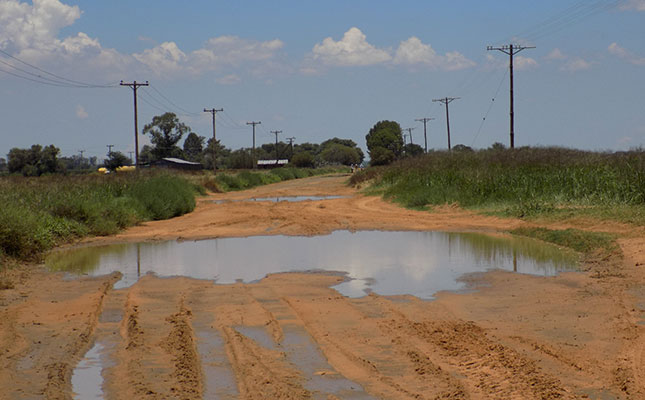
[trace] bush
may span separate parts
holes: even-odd
[[[0,179],[0,201],[4,205],[0,210],[0,252],[12,257],[23,259],[33,259],[57,244],[90,234],[97,235],[113,234],[122,229],[144,220],[168,218],[191,211],[195,206],[195,186],[181,177],[165,174],[144,175],[137,174],[125,176],[114,175],[108,176],[48,177],[22,179]]]

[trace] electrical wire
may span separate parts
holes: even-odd
[[[66,78],[43,69],[27,62],[1,49],[0,48],[0,53],[24,65],[57,79],[47,78],[42,76],[17,67],[5,61],[2,63],[10,66],[15,69],[27,74],[36,76],[41,79],[51,81],[59,86],[74,88],[113,88],[119,85],[116,83],[112,84],[100,85],[87,83]],[[19,76],[18,77],[25,79],[25,77]],[[44,82],[37,82],[39,83],[48,84]],[[9,74],[16,76],[15,74]]]
[[[482,119],[482,121],[477,132],[472,141],[471,146],[472,147],[477,139],[483,127],[486,120],[486,119],[491,111],[497,97],[504,81],[508,73],[508,70],[506,70],[499,84],[494,96],[493,97],[486,113]]]

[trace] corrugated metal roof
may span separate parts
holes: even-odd
[[[163,158],[162,160],[180,164],[195,165],[201,165],[200,163],[192,162],[176,158]]]

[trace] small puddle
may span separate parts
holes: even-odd
[[[268,349],[281,351],[285,353],[289,362],[297,368],[303,375],[305,389],[311,391],[315,400],[325,400],[331,397],[330,395],[336,396],[336,398],[352,400],[365,400],[374,398],[365,392],[361,385],[347,379],[334,370],[306,331],[301,326],[289,325],[284,328],[284,338],[280,344],[276,344],[265,328],[259,327],[240,326],[234,327],[238,332],[250,338],[260,345]]]
[[[102,359],[105,348],[104,343],[96,342],[92,348],[86,353],[84,357],[77,365],[72,374],[71,381],[74,399],[103,399],[103,378],[101,374],[105,365],[105,360]]]
[[[204,375],[204,399],[238,399],[239,395],[233,369],[226,353],[224,341],[220,335],[218,330],[212,327],[210,322],[195,320],[193,323],[197,339],[197,348],[202,366],[202,370]]]
[[[464,274],[498,269],[550,277],[562,271],[576,270],[578,255],[529,238],[498,237],[475,233],[361,231],[353,233],[346,231],[336,231],[329,235],[310,237],[280,236],[263,236],[240,238],[226,238],[196,241],[174,241],[97,246],[57,251],[48,256],[46,263],[50,269],[78,274],[103,275],[119,270],[124,276],[114,287],[121,288],[134,284],[143,274],[153,273],[163,277],[182,276],[211,280],[223,284],[258,281],[270,273],[291,272],[331,271],[345,273],[349,279],[334,288],[345,296],[360,297],[372,291],[382,295],[398,295],[409,294],[428,300],[439,290],[462,290],[465,284],[458,279]]]
[[[224,204],[230,202],[246,202],[250,201],[263,202],[280,202],[284,201],[291,202],[314,201],[327,200],[333,199],[346,198],[346,196],[284,196],[280,197],[271,197],[253,198],[238,200],[214,200],[213,202],[217,204]]]

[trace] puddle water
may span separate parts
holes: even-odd
[[[292,325],[284,327],[284,338],[280,344],[276,344],[265,328],[259,327],[239,326],[234,328],[240,333],[250,338],[263,347],[284,352],[287,356],[287,360],[301,372],[305,381],[303,386],[313,394],[312,398],[316,400],[327,400],[332,394],[336,398],[352,400],[375,399],[365,392],[362,386],[345,378],[334,370],[306,331],[301,327]]]
[[[104,350],[104,344],[97,342],[85,355],[83,359],[79,362],[73,372],[71,380],[74,394],[72,398],[79,399],[103,399],[103,392],[102,387],[103,379],[101,375],[105,364],[101,357]]]
[[[282,197],[275,197],[253,198],[241,200],[233,200],[233,202],[246,201],[269,202],[278,202],[285,201],[290,202],[313,201],[326,200],[333,199],[346,198],[346,196],[286,196]],[[223,204],[232,201],[230,200],[215,200],[214,203],[219,204]]]
[[[45,261],[50,269],[78,274],[103,275],[119,270],[124,276],[114,287],[118,288],[127,287],[135,283],[141,275],[151,272],[163,277],[182,276],[213,280],[221,284],[258,281],[270,273],[297,271],[334,271],[348,274],[349,280],[335,287],[341,294],[352,297],[360,297],[371,291],[384,295],[410,294],[428,300],[437,290],[462,290],[463,284],[457,279],[464,274],[497,268],[522,273],[550,276],[559,272],[576,269],[577,255],[531,239],[495,237],[476,233],[362,231],[358,232],[338,231],[329,235],[310,237],[264,236],[241,238],[226,238],[196,241],[141,243],[88,247],[54,252]]]
[[[204,378],[204,399],[217,399],[226,400],[239,399],[239,393],[232,367],[226,353],[224,341],[217,330],[213,328],[209,322],[195,320],[193,323],[197,339],[197,349],[200,356]]]

